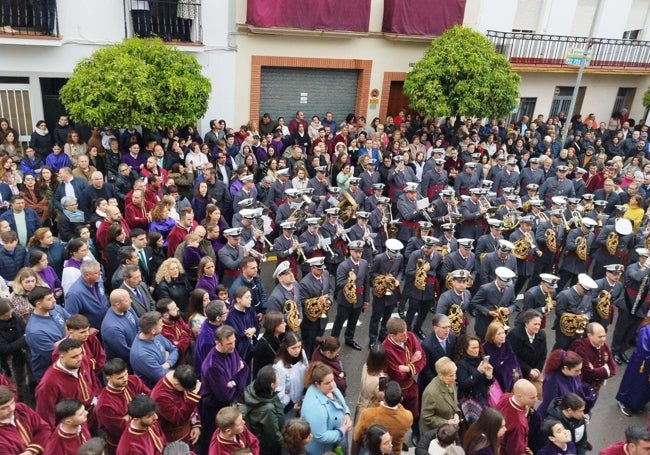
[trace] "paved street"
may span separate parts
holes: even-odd
[[[616,441],[623,439],[624,429],[630,425],[647,426],[647,414],[626,417],[619,411],[615,398],[618,387],[623,375],[625,365],[618,366],[617,375],[606,383],[601,390],[599,398],[592,414],[592,420],[588,427],[589,440],[594,448],[592,453],[596,453],[604,447]],[[368,353],[368,324],[370,317],[369,310],[361,315],[360,323],[356,331],[355,340],[365,348],[361,353],[343,345],[341,352],[342,361],[348,378],[348,393],[346,400],[351,409],[354,409],[356,403],[362,368]],[[269,262],[262,265],[262,274],[267,291],[271,291],[273,287],[271,275],[276,265],[276,262]],[[554,330],[546,329],[549,353],[554,341]],[[431,330],[431,313],[424,325],[424,332],[428,334]],[[336,304],[330,309],[329,320],[333,321],[336,314]],[[611,330],[608,336],[608,344],[611,344]],[[547,327],[552,327],[552,318]],[[410,453],[414,453],[411,448]]]

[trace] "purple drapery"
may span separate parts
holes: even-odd
[[[369,32],[370,0],[247,0],[247,24],[264,28],[292,28],[306,30],[318,30],[364,32]]]
[[[437,36],[441,34],[447,29],[457,24],[462,24],[464,15],[466,0],[384,0],[384,10],[382,32],[408,35],[426,35]]]

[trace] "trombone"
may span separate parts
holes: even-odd
[[[334,252],[329,245],[330,244],[324,244],[324,239],[317,231],[316,235],[318,240],[318,244],[321,249],[330,254],[332,258],[336,257],[337,253]]]
[[[268,258],[268,257],[267,253],[261,253],[256,250],[253,248],[247,251],[255,258],[260,260],[260,262],[267,262]]]

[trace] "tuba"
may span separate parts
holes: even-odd
[[[572,337],[583,334],[588,323],[589,322],[587,316],[582,314],[568,313],[563,313],[560,318],[558,324],[561,333],[568,337]]]
[[[575,239],[576,247],[576,254],[580,260],[585,261],[587,257],[587,242],[585,237],[584,236],[580,236]]]
[[[373,280],[372,287],[372,293],[375,298],[381,298],[387,295],[392,295],[395,285],[395,281],[391,274],[384,275],[379,275]]]
[[[424,268],[424,264],[427,262],[423,258],[419,258],[416,262],[416,267],[414,283],[415,287],[420,291],[424,291],[426,287],[426,280],[427,272]]]
[[[355,280],[348,276],[348,280],[343,287],[343,297],[348,303],[353,305],[357,303],[356,284]]]
[[[555,232],[552,228],[548,228],[545,230],[546,242],[546,246],[548,250],[552,253],[556,253],[557,249],[557,241],[556,237]]]
[[[295,301],[288,299],[283,303],[283,311],[285,315],[288,328],[294,332],[298,331],[300,322],[299,313]]]
[[[526,233],[514,242],[513,254],[517,259],[524,260],[528,255],[529,250],[532,248],[532,244],[528,237],[528,233]]]
[[[610,315],[610,311],[611,293],[606,290],[601,290],[598,295],[596,304],[595,305],[595,309],[599,317],[605,320],[608,320]]]
[[[449,308],[449,312],[448,316],[450,324],[451,331],[457,336],[459,336],[461,332],[463,325],[463,312],[461,307],[457,304],[452,304]]]
[[[356,210],[358,207],[357,203],[347,190],[342,190],[342,197],[340,201],[336,207],[339,208],[339,218],[343,223],[347,223],[350,220],[356,216]]]
[[[317,321],[320,318],[326,316],[328,311],[331,306],[331,301],[328,295],[322,295],[321,296],[309,298],[305,300],[304,305],[304,311],[305,317],[309,320],[313,322]]]
[[[614,255],[616,252],[618,246],[619,240],[619,235],[615,232],[613,231],[608,234],[605,243],[607,251],[610,255]]]

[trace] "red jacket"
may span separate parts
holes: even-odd
[[[259,441],[245,425],[243,433],[237,436],[239,444],[235,443],[234,441],[225,439],[221,437],[221,430],[217,429],[213,435],[210,442],[208,455],[228,455],[237,450],[246,447],[250,449],[253,455],[259,455]]]
[[[197,412],[197,406],[201,396],[197,394],[187,391],[182,392],[175,389],[173,385],[167,377],[169,374],[162,377],[154,387],[151,393],[151,397],[156,401],[160,427],[169,442],[180,440],[190,444],[190,434],[191,428],[201,427]]]

